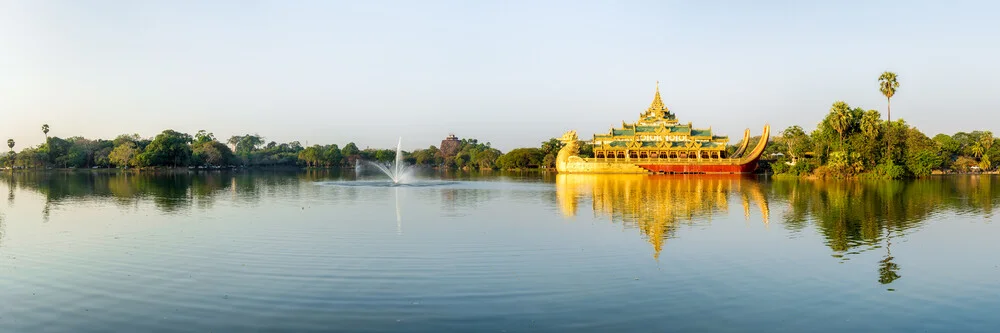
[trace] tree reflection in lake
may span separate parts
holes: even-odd
[[[900,266],[890,250],[894,240],[904,237],[916,227],[945,211],[954,214],[973,214],[991,218],[1000,190],[991,176],[945,177],[906,181],[820,181],[799,179],[764,181],[744,177],[615,175],[558,175],[556,179],[557,204],[565,217],[576,216],[581,201],[590,201],[595,214],[608,217],[614,222],[639,229],[641,234],[652,244],[657,257],[662,249],[664,240],[673,237],[678,226],[710,221],[715,214],[726,213],[733,198],[739,198],[746,219],[750,219],[751,204],[760,207],[760,221],[768,223],[771,204],[780,210],[784,227],[796,233],[811,228],[817,229],[836,259],[849,260],[851,255],[877,249],[886,251],[877,266],[878,282],[888,284],[900,278]]]
[[[67,202],[110,200],[122,208],[132,207],[143,201],[149,201],[159,210],[165,213],[174,213],[193,208],[210,209],[219,195],[230,195],[236,202],[255,203],[262,197],[294,196],[301,181],[315,181],[337,179],[342,175],[339,171],[301,172],[297,170],[240,172],[222,171],[200,171],[196,172],[178,171],[157,172],[149,171],[136,172],[106,171],[85,171],[4,173],[1,177],[9,189],[8,200],[9,204],[14,201],[15,188],[36,192],[42,195],[44,200],[42,219],[47,220],[52,210]]]

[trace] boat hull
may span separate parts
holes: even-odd
[[[661,173],[708,174],[743,174],[755,172],[757,165],[757,161],[755,160],[749,163],[733,165],[694,164],[690,165],[684,164],[635,164],[638,166],[652,173]]]

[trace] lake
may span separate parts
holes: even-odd
[[[729,176],[559,175],[540,173],[419,173],[417,182],[393,188],[376,175],[323,171],[124,173],[82,171],[2,174],[0,184],[0,332],[311,332],[532,332],[555,331],[608,332],[871,332],[996,332],[1000,324],[1000,228],[993,219],[1000,200],[1000,179],[994,176],[951,176],[901,182],[832,182]]]

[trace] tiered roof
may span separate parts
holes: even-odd
[[[610,129],[607,134],[594,134],[594,141],[604,142],[611,147],[630,147],[634,148],[643,147],[676,148],[690,147],[690,142],[699,142],[699,148],[724,148],[728,141],[728,136],[713,136],[711,128],[703,129],[695,129],[690,123],[680,124],[673,113],[663,104],[657,81],[656,91],[652,103],[645,111],[641,113],[638,121],[630,124],[623,122],[621,127]],[[641,140],[649,136],[669,136],[673,138],[669,141],[665,140]]]

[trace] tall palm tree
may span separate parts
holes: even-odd
[[[888,71],[884,71],[879,78],[880,88],[881,93],[887,98],[887,121],[891,121],[891,99],[894,95],[899,86],[897,79],[897,75],[895,73]]]
[[[13,148],[15,145],[15,141],[12,139],[8,139],[7,142],[8,148],[9,146],[10,151],[8,154],[8,163],[11,169],[13,171],[14,163],[13,159],[14,155]]]
[[[42,126],[42,130],[46,137],[46,139],[48,139],[48,135],[49,129],[50,128],[48,124],[43,124]]]

